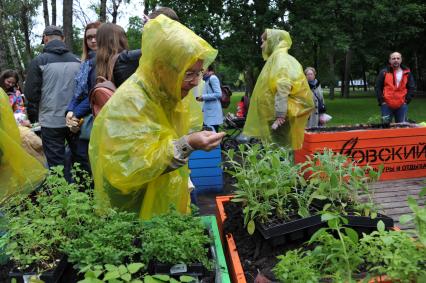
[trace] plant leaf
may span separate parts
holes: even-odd
[[[195,278],[191,277],[192,276],[183,275],[179,277],[180,281],[183,282],[187,283],[195,281]]]
[[[129,282],[131,279],[131,274],[130,273],[125,273],[127,274],[123,274],[121,277],[121,279],[122,279],[127,282]]]
[[[128,265],[127,268],[130,273],[133,274],[137,272],[142,268],[144,267],[144,264],[142,263],[132,263]]]
[[[351,240],[353,243],[357,243],[359,239],[358,233],[354,230],[350,228],[345,227],[344,229],[346,234]]]
[[[412,221],[415,218],[411,215],[402,215],[401,217],[400,215],[399,221],[401,224],[405,224]]]
[[[169,275],[161,274],[157,274],[153,275],[153,278],[158,279],[162,281],[168,282],[170,280],[170,276]]]
[[[120,278],[120,274],[118,270],[115,270],[107,272],[104,276],[104,281],[114,279]]]
[[[252,218],[248,223],[247,226],[247,230],[250,235],[254,235],[253,234],[255,230],[255,224]]]

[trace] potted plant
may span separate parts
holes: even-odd
[[[370,234],[363,234],[361,239],[353,229],[342,226],[348,221],[340,216],[327,213],[323,215],[324,220],[328,221],[329,228],[322,228],[312,236],[306,248],[288,251],[285,255],[279,256],[280,261],[273,270],[276,277],[280,282],[317,282],[321,280],[330,280],[334,282],[356,282],[360,280],[364,282],[390,282],[394,280],[398,282],[422,282],[426,277],[425,264],[424,259],[426,255],[425,249],[419,249],[416,244],[406,233],[399,231],[386,231],[383,222],[379,222],[377,231]]]
[[[68,184],[63,177],[62,169],[58,167],[53,169],[40,190],[34,192],[32,196],[17,196],[2,208],[7,223],[6,233],[1,237],[0,244],[9,258],[12,269],[8,276],[22,281],[24,276],[39,278],[46,282],[57,282],[65,268],[67,263],[65,255],[61,252],[61,246],[74,237],[80,237],[81,228],[81,221],[84,217],[87,206],[82,205],[82,200],[86,198],[86,194],[78,191],[88,183]],[[79,173],[78,169],[73,173]],[[76,217],[68,217],[72,215]]]
[[[311,188],[310,203],[322,211],[330,211],[342,215],[349,220],[347,225],[355,228],[362,232],[370,232],[376,229],[378,221],[384,221],[386,229],[394,226],[392,218],[386,216],[378,213],[378,206],[373,201],[373,194],[369,187],[370,183],[378,180],[381,173],[381,167],[377,172],[370,166],[360,166],[355,162],[347,159],[346,156],[336,153],[329,149],[324,149],[324,151],[315,153],[312,157],[307,157],[307,161],[303,163],[304,173],[307,178],[307,183]]]
[[[280,244],[287,238],[282,235],[288,235],[287,239],[304,238],[304,232],[311,228],[311,235],[321,224],[320,217],[315,215],[317,210],[310,207],[310,196],[313,192],[301,173],[302,167],[291,163],[290,152],[284,148],[273,145],[264,145],[256,144],[252,146],[246,145],[240,145],[238,158],[232,148],[227,154],[228,159],[227,163],[228,171],[236,180],[236,190],[231,201],[241,204],[244,216],[244,222],[249,233],[253,234],[256,229],[268,240],[275,245]]]

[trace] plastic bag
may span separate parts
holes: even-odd
[[[325,113],[321,113],[323,114],[320,114],[319,119],[322,125],[323,124],[324,124],[328,122],[332,119],[332,116]]]
[[[26,152],[22,145],[19,131],[6,93],[0,88],[0,204],[4,202],[10,197],[19,193],[28,193],[37,188],[43,181],[47,172],[40,162]]]

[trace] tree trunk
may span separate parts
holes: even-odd
[[[112,2],[113,6],[112,17],[112,23],[116,24],[118,12],[118,9],[122,1],[123,0],[113,0]]]
[[[49,15],[48,6],[48,2],[47,0],[43,0],[42,2],[43,10],[43,14],[45,25],[45,26],[49,26],[50,25],[49,22]]]
[[[73,0],[64,0],[63,3],[63,28],[65,40],[65,43],[68,48],[68,49],[72,51],[73,32],[72,28],[73,12]]]
[[[15,70],[20,71],[21,69],[21,68],[18,56],[16,52],[16,47],[13,42],[13,36],[9,34],[7,42],[9,50],[9,53],[11,57],[13,64]]]
[[[314,54],[313,53],[313,58],[314,66],[313,66],[318,72],[318,56],[319,48],[318,44],[314,44],[313,52]]]
[[[7,53],[6,48],[7,48],[6,44],[5,44],[7,40],[5,32],[1,32],[3,33],[0,33],[0,72],[1,72],[6,69],[7,69]],[[4,27],[3,26],[3,19],[6,17],[3,17],[3,10],[1,6],[0,7],[0,30],[5,31]]]
[[[56,0],[51,0],[51,5],[52,21],[52,25],[56,25],[56,15],[57,17],[56,8]]]
[[[245,78],[246,92],[247,95],[251,96],[253,91],[255,82],[254,81],[254,76],[253,71],[254,71],[252,66],[249,66],[247,70],[246,68],[245,74]]]
[[[367,80],[365,68],[364,64],[363,67],[363,72],[362,70],[363,78],[363,88],[364,92],[367,92],[368,91]]]
[[[345,60],[344,80],[343,95],[343,97],[348,98],[349,96],[349,82],[350,72],[351,58],[352,52],[350,48],[346,53]]]
[[[107,0],[101,0],[100,3],[100,10],[99,21],[103,23],[107,22],[106,21],[106,4]]]
[[[20,25],[21,30],[24,34],[25,47],[26,55],[27,60],[31,60],[33,56],[32,53],[31,45],[30,40],[29,21],[28,22],[29,18],[27,15],[27,10],[28,8],[24,6],[23,5],[21,11],[20,15],[21,27]]]
[[[330,76],[330,82],[329,86],[330,88],[329,97],[332,101],[334,98],[335,79],[334,56],[333,52],[329,52],[328,55],[329,68]]]

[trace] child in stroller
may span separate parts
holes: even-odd
[[[247,137],[242,134],[246,119],[246,116],[249,104],[249,97],[245,94],[238,103],[237,106],[237,110],[236,114],[231,113],[227,113],[224,118],[224,122],[223,126],[224,130],[228,133],[223,139],[221,145],[223,150],[238,149],[238,144],[249,143],[255,139]]]

